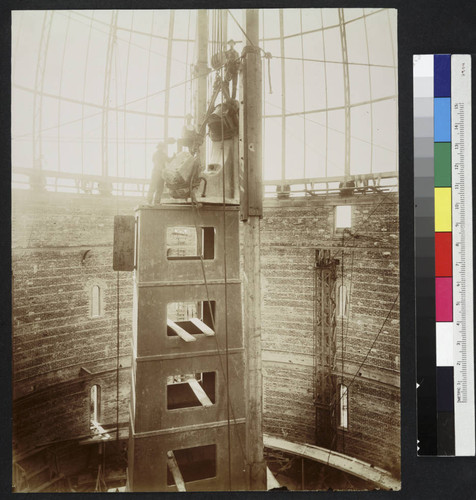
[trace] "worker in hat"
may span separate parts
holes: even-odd
[[[159,205],[164,188],[164,179],[162,173],[169,160],[167,153],[167,145],[163,142],[159,142],[153,156],[153,169],[152,176],[149,188],[147,200],[150,205]]]

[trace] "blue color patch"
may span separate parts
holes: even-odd
[[[434,55],[434,97],[451,97],[451,55]]]
[[[451,98],[440,98],[434,98],[434,142],[451,142]]]

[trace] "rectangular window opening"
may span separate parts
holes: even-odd
[[[349,205],[345,205],[341,206],[335,206],[335,230],[343,230],[347,228],[351,228],[352,224],[352,207]]]
[[[167,377],[167,410],[198,407],[209,407],[215,404],[215,386],[216,372],[202,372],[187,374],[175,375]]]
[[[216,453],[216,444],[177,450],[172,450],[167,452],[167,485],[172,486],[183,481],[184,483],[195,481],[216,477],[216,468],[217,464]]]
[[[203,334],[209,336],[214,335],[214,328],[216,301],[196,301],[194,302],[176,302],[167,304],[167,336],[180,336],[187,341],[187,337],[181,330],[190,335],[196,335]]]
[[[194,226],[185,226],[183,227],[167,227],[166,236],[166,242],[167,260],[198,260],[202,258],[205,260],[213,260],[215,257],[215,227],[200,227],[198,233]]]

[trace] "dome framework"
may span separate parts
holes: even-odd
[[[185,115],[194,111],[197,10],[76,10],[72,11],[14,11],[12,17],[12,158],[14,187],[28,187],[31,168],[40,166],[46,175],[47,190],[88,191],[108,178],[114,194],[143,194],[151,174],[153,153],[157,142],[167,137],[180,137]],[[395,185],[398,158],[397,105],[396,11],[389,9],[266,9],[260,11],[260,45],[263,56],[263,172],[266,193],[275,193],[277,185],[297,192],[335,186],[343,179],[377,177],[382,184]],[[220,36],[237,41],[238,52],[248,43],[242,31],[244,10],[209,11],[209,58],[219,50],[217,26],[222,26]],[[212,70],[208,77],[209,97],[214,76]]]

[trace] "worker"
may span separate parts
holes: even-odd
[[[206,187],[206,180],[202,175],[202,169],[198,152],[193,155],[188,152],[182,151],[176,155],[172,161],[170,161],[162,171],[162,177],[169,191],[171,197],[177,199],[186,199],[191,198],[193,203],[198,205],[197,194],[202,180],[205,180],[205,187],[202,196],[204,196]]]
[[[187,114],[185,117],[185,123],[182,129],[182,137],[179,141],[180,145],[188,148],[189,152],[193,154],[195,150],[197,139],[197,133],[193,124],[193,118],[191,114]]]
[[[169,160],[167,153],[167,145],[163,142],[159,142],[153,157],[153,170],[147,200],[150,205],[159,205],[164,189],[164,183],[163,172]]]
[[[234,48],[236,42],[232,39],[228,41],[229,49],[225,53],[226,60],[225,67],[225,75],[224,79],[227,84],[231,81],[232,83],[232,87],[231,98],[236,100],[237,85],[238,73],[240,64],[239,61],[239,54]]]

